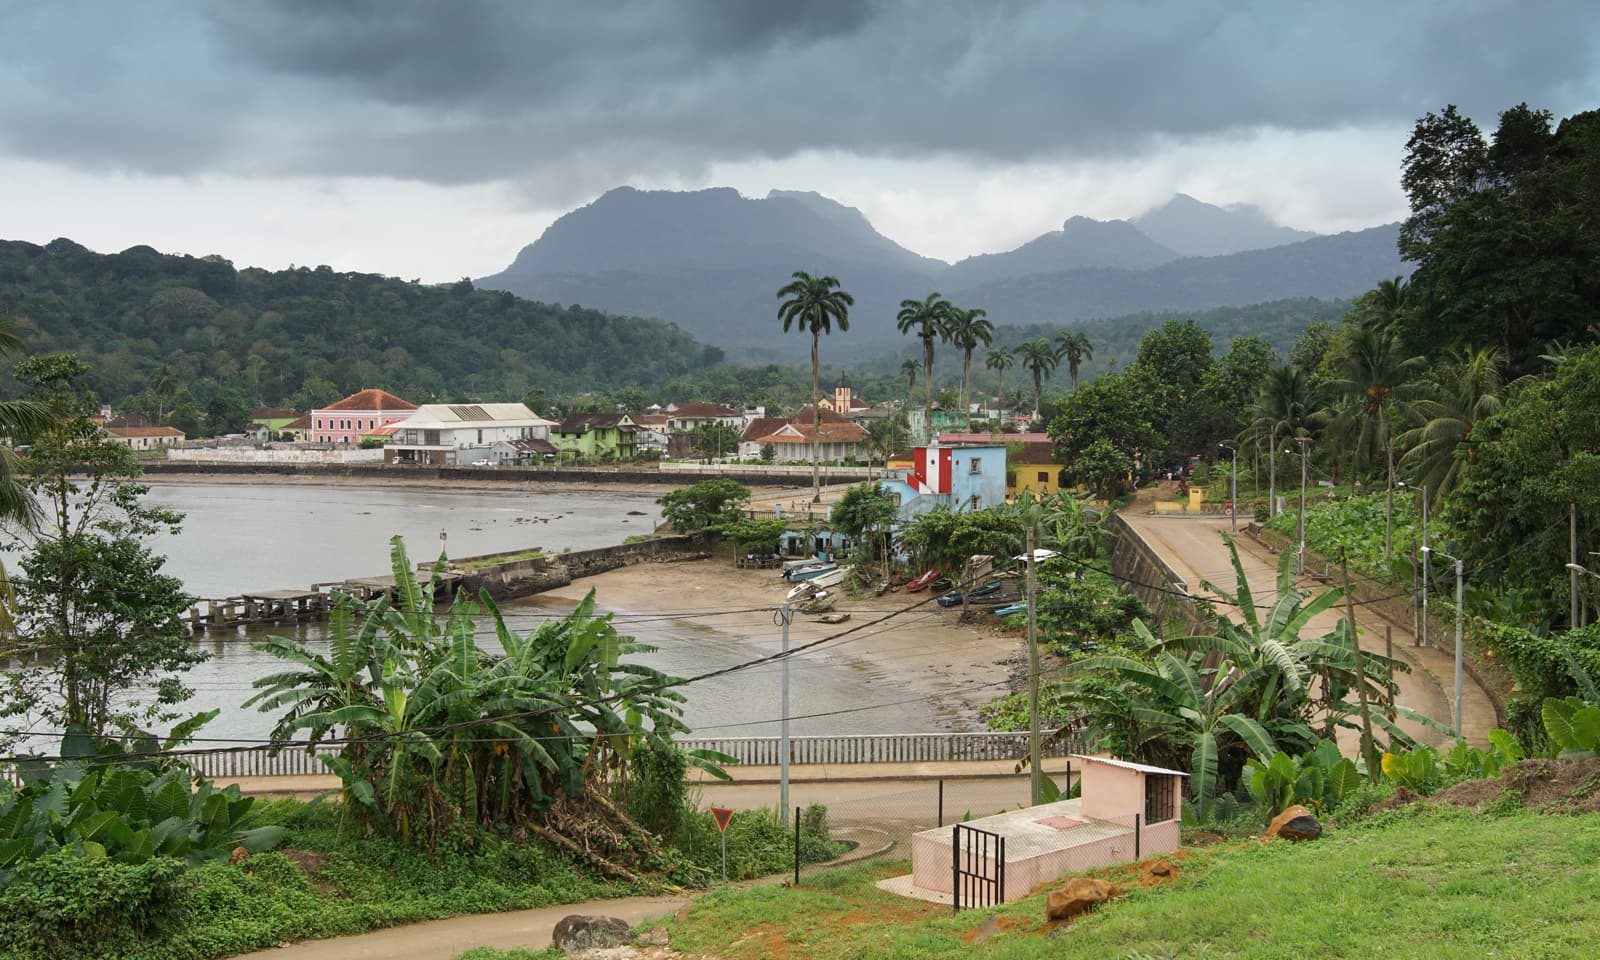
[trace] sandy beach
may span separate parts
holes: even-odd
[[[960,622],[960,609],[940,610],[930,593],[893,592],[880,598],[840,599],[836,610],[851,613],[850,621],[835,625],[819,623],[814,616],[796,614],[791,627],[791,648],[832,637],[794,661],[799,677],[807,670],[853,671],[877,680],[851,709],[869,708],[876,703],[926,702],[943,729],[983,730],[977,710],[1007,689],[1009,662],[1022,651],[1020,639]],[[725,558],[690,562],[641,564],[582,579],[540,597],[575,602],[593,588],[600,608],[634,615],[664,613],[697,626],[708,646],[722,643],[745,632],[769,638],[777,632],[772,617],[791,585],[771,570],[740,570]],[[626,630],[626,618],[619,617],[619,627]]]

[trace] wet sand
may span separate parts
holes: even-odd
[[[912,594],[898,592],[852,600],[841,596],[835,612],[851,612],[851,620],[835,625],[819,623],[813,615],[795,614],[791,627],[791,650],[822,639],[826,641],[794,658],[796,697],[804,695],[808,675],[821,684],[829,671],[853,671],[860,680],[853,704],[834,704],[833,710],[858,710],[880,704],[905,704],[882,711],[884,733],[909,732],[896,725],[920,717],[950,730],[982,730],[978,709],[1007,690],[1009,662],[1022,650],[1020,640],[977,625],[960,623],[960,609],[940,610],[930,592]],[[767,642],[779,633],[773,617],[791,585],[771,570],[740,570],[725,558],[690,562],[641,564],[604,573],[540,595],[543,601],[577,602],[594,588],[599,608],[619,612],[618,627],[627,632],[628,617],[659,615],[694,625],[705,645],[726,647],[740,637],[758,637]],[[766,731],[728,729],[707,735],[739,735]]]

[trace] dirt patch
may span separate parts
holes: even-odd
[[[327,855],[323,853],[292,848],[285,848],[278,851],[293,863],[308,880],[315,891],[322,896],[342,896],[342,892],[331,883],[322,877],[321,873],[326,863]]]
[[[1523,808],[1554,813],[1575,813],[1600,812],[1600,758],[1572,761],[1550,760],[1526,760],[1511,766],[1496,779],[1463,782],[1434,795],[1431,801],[1468,808],[1481,812],[1508,790],[1520,794]]]
[[[1372,804],[1367,811],[1369,815],[1396,809],[1421,799],[1420,795],[1406,787],[1402,786],[1396,789],[1395,793],[1388,798]],[[1457,785],[1464,786],[1467,784]]]

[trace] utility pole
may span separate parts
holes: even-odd
[[[1026,545],[1027,632],[1029,663],[1029,716],[1030,796],[1032,805],[1039,805],[1042,801],[1041,737],[1039,709],[1040,687],[1040,664],[1037,643],[1036,615],[1035,546],[1034,531],[1031,524],[1026,531],[1025,541]]]
[[[1304,525],[1305,521],[1307,478],[1307,447],[1311,441],[1310,437],[1298,436],[1293,438],[1300,447],[1299,454],[1301,462],[1301,484],[1298,525],[1298,551],[1297,574],[1304,575],[1306,549]]]
[[[787,826],[789,814],[790,748],[789,716],[790,712],[789,694],[790,682],[790,666],[788,653],[790,648],[790,626],[792,615],[791,606],[786,602],[780,609],[782,626],[780,753],[780,801],[779,808],[781,825]]]
[[[1361,750],[1370,772],[1380,769],[1380,763],[1373,741],[1366,688],[1366,677],[1355,617],[1352,591],[1346,555],[1341,550],[1341,568],[1352,646],[1352,651],[1357,679],[1356,683],[1362,726]]]
[[[1464,593],[1464,563],[1460,558],[1440,551],[1432,550],[1454,561],[1456,580],[1456,613],[1454,666],[1455,670],[1454,685],[1455,694],[1454,717],[1454,726],[1458,738],[1463,738],[1462,729],[1463,663]]]
[[[1229,511],[1230,515],[1232,532],[1237,533],[1238,528],[1237,519],[1238,505],[1237,490],[1238,451],[1236,446],[1231,446],[1225,443],[1218,443],[1219,448],[1230,450],[1232,455],[1230,506]]]
[[[1577,539],[1577,526],[1575,502],[1570,502],[1569,507],[1569,550],[1570,556],[1568,565],[1570,582],[1570,626],[1573,630],[1579,627],[1579,611],[1578,570],[1574,569],[1578,564]]]

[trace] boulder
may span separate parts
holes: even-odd
[[[622,919],[613,917],[578,915],[569,915],[559,920],[552,931],[552,942],[566,953],[584,949],[617,947],[629,944],[633,938],[630,925]]]
[[[1046,905],[1047,921],[1070,919],[1120,895],[1120,889],[1107,881],[1082,877],[1069,880],[1063,887],[1050,891],[1047,896]]]
[[[1301,805],[1290,805],[1273,819],[1266,833],[1266,838],[1281,837],[1294,842],[1318,839],[1322,829],[1317,817],[1307,808]]]

